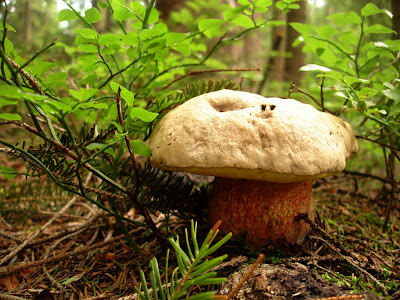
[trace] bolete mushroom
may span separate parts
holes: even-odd
[[[357,152],[358,148],[352,127],[336,116],[319,111],[310,105],[292,99],[268,98],[246,92],[222,90],[195,97],[167,113],[154,128],[149,140],[149,145],[152,150],[150,162],[162,170],[176,171],[215,176],[208,206],[209,222],[213,225],[218,219],[222,220],[221,231],[236,234],[247,231],[246,241],[258,247],[262,246],[272,241],[276,243],[283,241],[293,243],[301,243],[311,228],[306,222],[297,220],[296,216],[306,213],[313,219],[312,188],[312,180],[318,178],[332,175],[343,170],[348,157]]]

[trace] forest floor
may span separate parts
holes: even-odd
[[[165,252],[150,231],[142,227],[127,226],[141,251],[138,255],[128,244],[114,219],[83,199],[77,198],[60,191],[53,185],[42,179],[25,180],[22,176],[12,180],[0,179],[0,299],[135,299],[135,287],[140,282],[139,268],[146,270],[150,259],[156,255],[162,269]],[[315,208],[319,216],[310,234],[302,245],[289,245],[279,249],[272,247],[262,249],[265,256],[263,263],[253,273],[246,286],[236,295],[237,299],[323,299],[372,299],[382,297],[400,299],[400,203],[394,203],[388,212],[388,197],[383,190],[381,182],[370,178],[351,174],[341,174],[335,177],[316,181],[314,187]],[[240,239],[232,239],[220,249],[216,255],[227,253],[228,257],[218,270],[220,276],[228,277],[229,282],[222,287],[208,286],[208,290],[217,290],[221,293],[227,293],[246,272],[241,265],[251,264],[257,257],[259,252],[245,246]],[[171,218],[169,222],[170,233],[182,235],[184,227],[188,227],[189,221]],[[126,213],[126,217],[142,222],[144,218],[131,209]],[[165,215],[160,214],[153,219],[161,229],[164,225]],[[200,225],[200,241],[209,230],[205,225]],[[191,293],[200,291],[196,286]]]

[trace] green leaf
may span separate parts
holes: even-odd
[[[251,18],[245,15],[241,14],[232,20],[232,23],[243,27],[247,29],[249,29],[255,27],[255,25],[251,19]]]
[[[113,16],[116,21],[120,21],[121,22],[126,20],[132,17],[134,17],[134,15],[127,7],[121,6],[119,5],[114,8],[114,11]]]
[[[108,105],[105,103],[98,102],[92,101],[88,101],[90,102],[85,102],[80,105],[80,107],[86,107],[91,108],[102,109],[107,110],[108,109]]]
[[[81,274],[75,275],[69,278],[65,279],[61,282],[62,284],[67,285],[71,284],[73,282],[78,281],[83,277],[85,273],[83,271]]]
[[[317,32],[320,37],[325,39],[337,34],[338,32],[339,34],[339,30],[329,25],[325,25],[325,26],[318,27],[316,30]]]
[[[165,35],[166,41],[166,45],[169,46],[173,46],[185,40],[188,36],[185,34],[181,33],[177,33],[173,32],[174,33],[166,33]]]
[[[0,108],[4,106],[10,105],[14,105],[18,104],[18,100],[14,100],[2,98],[0,95]]]
[[[33,66],[30,66],[29,69],[33,76],[40,76],[48,71],[56,65],[55,63],[47,62],[40,62]]]
[[[139,34],[139,38],[142,40],[153,39],[153,38],[164,34],[166,32],[160,31],[162,30],[152,29],[143,29]]]
[[[201,20],[198,25],[199,30],[205,34],[208,38],[211,38],[219,34],[219,30],[221,26],[225,21],[220,19],[203,19],[205,20]]]
[[[188,298],[186,299],[189,300],[206,300],[213,299],[212,296],[215,295],[215,292],[213,291],[209,292],[204,292],[191,296]]]
[[[396,101],[399,101],[400,99],[400,90],[398,89],[386,89],[381,92],[387,97]]]
[[[308,36],[312,31],[312,27],[311,25],[295,22],[290,22],[289,25],[298,32],[302,35],[304,36]]]
[[[17,121],[22,120],[21,116],[19,114],[13,113],[0,113],[0,119],[3,119],[13,121]]]
[[[131,1],[130,6],[133,10],[133,12],[140,16],[144,15],[144,14],[146,10],[146,8],[139,2],[135,1]]]
[[[389,28],[379,24],[375,24],[375,25],[370,26],[366,28],[365,29],[365,33],[372,33],[376,34],[387,33],[392,34],[390,33],[395,33],[395,31]]]
[[[1,173],[3,177],[7,179],[12,179],[17,175],[16,172],[16,171],[9,167],[4,166],[0,166],[0,175]]]
[[[335,24],[335,25],[352,24],[361,24],[361,19],[356,13],[351,11],[351,12],[346,13],[342,14],[337,13],[329,16],[328,15],[327,19],[333,19]]]
[[[149,147],[144,141],[140,140],[132,140],[130,141],[131,143],[132,149],[134,153],[145,157],[149,157],[151,154],[151,150]]]
[[[364,100],[372,97],[378,93],[378,91],[370,88],[369,87],[365,87],[358,91],[357,90],[357,95],[361,100],[361,98],[364,99]]]
[[[367,3],[361,10],[361,15],[365,17],[372,16],[370,15],[375,15],[380,13],[384,13],[384,11],[380,9],[374,4],[370,2],[371,3]]]
[[[87,89],[81,88],[80,91],[78,91],[70,89],[69,91],[72,96],[77,99],[81,101],[87,100],[92,97],[97,93],[98,89],[91,88]]]
[[[138,47],[140,43],[139,35],[138,34],[134,32],[131,32],[126,35],[122,36],[122,42],[130,46],[134,47]]]
[[[78,18],[77,14],[71,10],[69,9],[64,9],[60,11],[58,15],[58,20],[59,22],[66,21],[74,20],[74,19]]]
[[[102,18],[102,16],[100,12],[94,7],[91,8],[85,11],[85,15],[84,19],[88,22],[91,23],[95,23],[101,20]]]
[[[98,51],[97,46],[96,46],[92,44],[82,44],[78,46],[78,49],[84,52],[89,53],[97,53]]]
[[[176,45],[171,48],[181,53],[186,56],[189,56],[191,53],[191,44],[187,43],[180,43]]]
[[[9,31],[17,32],[16,31],[11,25],[7,24],[6,23],[6,29]],[[3,31],[4,23],[0,21],[0,31]]]
[[[114,151],[111,147],[107,147],[110,145],[98,143],[91,143],[85,147],[89,150],[96,150],[94,149],[102,150],[106,148],[107,148],[104,152],[113,156],[114,156]]]
[[[133,93],[128,90],[120,85],[114,82],[112,82],[111,81],[110,86],[115,93],[118,93],[118,89],[121,88],[121,98],[125,100],[129,106],[131,106],[133,105],[134,97]]]
[[[323,74],[319,74],[315,77],[322,77],[331,78],[338,81],[342,78],[342,74],[340,72],[332,71],[330,72],[328,72]]]
[[[83,28],[81,29],[75,29],[74,32],[78,33],[78,34],[87,39],[96,39],[98,35],[96,31],[92,29],[87,28]]]
[[[136,107],[135,107],[131,110],[130,114],[132,118],[137,118],[145,122],[152,122],[158,115],[158,113],[156,113],[150,112],[142,108]]]
[[[350,85],[354,83],[368,83],[368,80],[362,79],[356,77],[350,76],[343,76],[343,81],[348,85]]]
[[[352,32],[346,32],[342,34],[337,39],[343,43],[345,43],[351,45],[357,45],[359,40],[357,36]]]
[[[100,36],[98,41],[99,45],[103,45],[107,46],[113,44],[119,44],[121,40],[121,37],[118,35],[110,33],[106,33],[101,35]]]
[[[78,57],[78,60],[81,64],[83,70],[89,72],[97,69],[98,67],[98,63],[97,65],[98,59],[97,55],[90,53],[86,53]]]
[[[103,47],[105,48],[101,49],[101,54],[104,55],[110,55],[115,53],[116,52],[115,49],[114,49],[111,47]]]
[[[6,53],[7,54],[11,53],[13,51],[14,47],[13,43],[7,38],[6,37],[4,44],[5,48],[4,46],[4,49]]]
[[[255,0],[254,3],[255,6],[258,7],[268,7],[272,5],[273,4],[272,0]]]
[[[246,5],[242,6],[236,7],[235,8],[224,11],[223,15],[224,19],[225,20],[229,21],[233,19],[233,18],[247,9],[250,5]]]
[[[331,72],[332,70],[326,67],[315,64],[307,64],[299,69],[299,71],[312,71],[327,72]]]

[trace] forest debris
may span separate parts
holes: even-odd
[[[257,267],[247,282],[232,299],[241,300],[287,299],[292,299],[294,296],[297,299],[307,299],[325,297],[333,297],[330,299],[360,299],[364,297],[358,298],[336,298],[348,292],[348,291],[324,280],[318,273],[299,263],[287,263],[286,265],[282,264],[276,265],[262,264]],[[225,282],[216,293],[220,294],[228,294],[232,291],[242,278],[248,272],[252,265],[244,265],[236,272],[231,274]],[[368,299],[374,299],[373,295]],[[375,299],[379,299],[376,295]]]

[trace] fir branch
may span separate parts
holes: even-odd
[[[162,90],[164,90],[168,88],[173,84],[176,82],[181,80],[187,77],[206,73],[210,73],[229,72],[238,72],[257,71],[257,72],[261,71],[261,68],[230,68],[228,69],[212,69],[200,70],[192,71],[177,78],[171,81],[169,84],[162,88]]]
[[[130,159],[134,168],[135,177],[136,181],[136,184],[134,192],[127,190],[125,191],[131,201],[135,207],[144,217],[145,221],[148,226],[153,232],[161,245],[165,245],[165,240],[162,236],[161,233],[151,218],[146,208],[142,206],[140,202],[138,201],[138,197],[140,189],[140,184],[141,180],[139,167],[135,157],[135,153],[133,151],[128,134],[126,130],[125,124],[122,113],[121,102],[121,87],[119,87],[116,98],[117,108],[120,124],[125,135],[124,138],[130,155]]]

